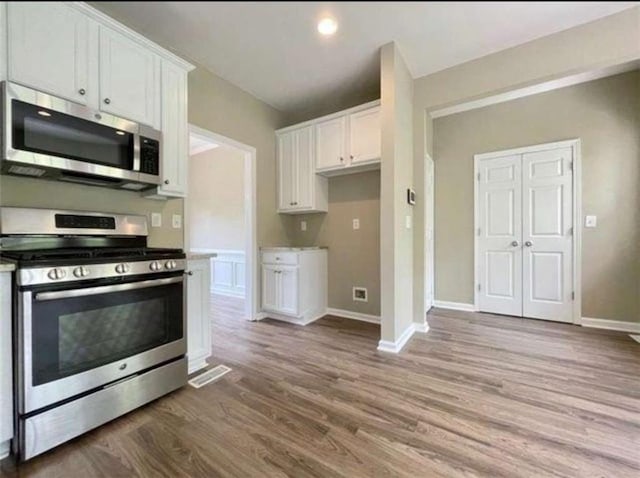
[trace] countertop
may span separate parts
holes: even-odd
[[[329,249],[325,246],[314,246],[312,247],[261,247],[260,250],[263,251],[273,251],[294,252],[320,250]]]
[[[186,254],[186,259],[189,260],[210,259],[216,257],[217,257],[218,253],[212,252],[203,252],[191,251],[187,251]]]
[[[13,272],[15,269],[15,264],[12,262],[7,261],[0,258],[0,273],[5,272]]]

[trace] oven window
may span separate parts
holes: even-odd
[[[129,170],[133,169],[133,134],[52,110],[16,100],[12,100],[13,148],[43,154],[78,160],[86,162]]]
[[[32,342],[33,385],[39,385],[88,370],[141,353],[183,338],[183,287],[181,282],[162,286],[103,294],[42,301],[34,300],[32,306]]]

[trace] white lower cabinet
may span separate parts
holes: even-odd
[[[13,392],[12,369],[12,327],[11,304],[11,272],[0,272],[0,460],[9,453],[9,447],[10,441],[13,437]]]
[[[327,249],[296,249],[278,248],[276,249],[262,249],[262,310],[267,312],[269,317],[299,324],[305,325],[325,315],[327,307]]]
[[[188,370],[190,374],[207,366],[206,360],[211,354],[211,331],[210,308],[210,258],[189,260],[187,264],[186,280],[187,296],[187,338]]]

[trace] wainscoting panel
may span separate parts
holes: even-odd
[[[212,258],[211,277],[211,288],[213,293],[243,298],[245,297],[245,255],[243,251],[237,251],[215,250],[217,256]]]

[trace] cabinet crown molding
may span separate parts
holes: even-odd
[[[340,111],[323,116],[311,119],[304,122],[298,123],[276,130],[276,134],[284,133],[301,128],[313,125],[317,123],[337,118],[354,113],[371,108],[376,106],[380,106],[382,100],[378,99]]]
[[[142,46],[152,51],[163,59],[171,62],[189,72],[197,67],[175,54],[153,42],[141,34],[126,26],[109,16],[84,2],[64,2],[96,21],[124,35],[130,39],[138,43]]]

